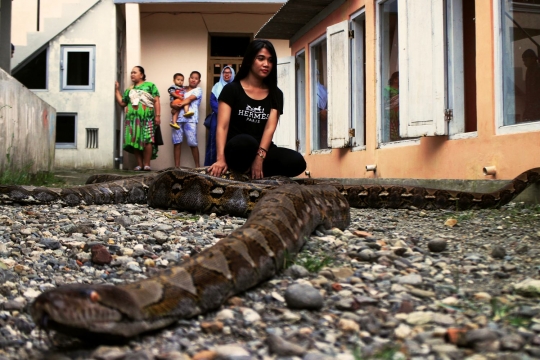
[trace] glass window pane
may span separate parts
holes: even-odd
[[[501,0],[503,3],[501,16],[502,20],[502,53],[504,126],[534,121],[540,121],[540,65],[538,61],[538,57],[540,50],[540,0]]]
[[[76,86],[86,86],[90,85],[90,76],[89,72],[90,66],[90,53],[87,51],[77,52],[79,51],[68,51],[67,54],[67,85]]]
[[[382,142],[396,141],[401,140],[399,133],[399,65],[398,24],[398,4],[397,0],[389,0],[380,5],[381,58],[382,106]]]
[[[313,142],[313,150],[328,149],[328,143],[327,139],[328,135],[328,126],[327,122],[328,116],[328,112],[327,67],[327,41],[324,40],[311,48],[312,64],[316,80],[311,82],[315,88],[313,92],[316,96],[316,108],[314,108],[315,114],[313,127],[314,131]]]
[[[56,122],[56,143],[75,143],[75,115],[62,115],[58,114]]]

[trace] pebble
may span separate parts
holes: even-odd
[[[428,248],[431,252],[435,252],[436,253],[445,251],[447,246],[447,241],[444,239],[433,239],[428,242]]]
[[[303,284],[294,284],[287,288],[284,295],[285,300],[288,307],[292,309],[299,309],[318,310],[323,307],[324,299],[318,290],[313,287],[309,285]]]
[[[166,329],[131,340],[127,346],[99,347],[93,350],[75,345],[54,350],[57,359],[207,359],[354,360],[353,349],[358,349],[357,358],[382,358],[389,345],[400,343],[393,351],[393,359],[473,359],[488,355],[495,358],[523,358],[540,356],[540,280],[536,280],[540,269],[540,208],[522,208],[518,203],[498,209],[451,213],[460,221],[454,227],[443,225],[451,214],[443,210],[417,210],[351,209],[351,226],[342,231],[318,229],[318,234],[307,241],[302,251],[287,269],[270,280],[230,299],[214,312],[183,320]],[[165,216],[166,211],[130,204],[69,207],[53,204],[45,206],[0,206],[0,344],[0,359],[45,358],[46,349],[28,313],[29,304],[43,291],[66,283],[120,284],[150,277],[159,269],[169,268],[214,244],[245,221],[231,216],[211,216],[174,212],[176,220]],[[111,262],[96,260],[96,249],[108,252]],[[324,258],[332,260],[327,267],[308,266]],[[493,256],[498,246],[505,250],[504,257]],[[50,332],[53,342],[67,339]],[[433,247],[433,242],[445,243],[442,250]]]

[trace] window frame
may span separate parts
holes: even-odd
[[[494,100],[495,118],[495,131],[496,135],[502,135],[526,132],[540,131],[540,121],[508,125],[504,125],[504,86],[503,79],[504,75],[503,62],[503,46],[504,39],[502,26],[503,26],[502,12],[503,8],[502,0],[495,0],[493,3],[494,39],[495,43],[494,50],[494,58],[495,62],[494,71],[494,78],[495,96]]]
[[[61,45],[60,74],[61,79],[60,84],[61,91],[84,91],[95,92],[95,82],[96,45]],[[88,73],[89,79],[89,85],[67,85],[67,71],[68,73],[67,57],[69,52],[88,52],[90,57]]]
[[[317,120],[316,118],[317,114],[317,92],[316,81],[317,77],[316,73],[315,60],[313,56],[313,48],[320,45],[322,42],[327,41],[326,29],[325,27],[324,33],[309,44],[309,81],[310,87],[309,91],[310,101],[310,145],[309,154],[328,154],[332,152],[332,148],[320,149],[314,149],[315,137],[315,127],[314,125]],[[319,136],[319,131],[317,131],[317,136]],[[318,126],[321,125],[317,123]]]
[[[78,123],[78,113],[70,112],[62,112],[56,114],[56,120],[57,120],[59,116],[73,116],[74,118],[74,142],[72,143],[60,143],[56,142],[56,134],[55,137],[55,149],[77,149],[77,145]],[[58,124],[56,128],[57,130],[58,128]]]
[[[295,111],[296,119],[295,117],[296,139],[296,150],[303,155],[305,155],[307,150],[306,143],[306,133],[307,129],[305,120],[306,108],[306,84],[307,86],[306,77],[306,67],[307,63],[306,58],[306,53],[305,49],[302,49],[294,55],[295,59],[296,72],[297,72],[295,79]],[[303,64],[299,63],[302,58],[303,60]],[[301,79],[304,82],[300,82]],[[302,118],[305,121],[301,121]]]
[[[376,124],[377,128],[377,148],[384,148],[399,147],[409,145],[416,145],[420,144],[420,138],[416,138],[390,142],[383,142],[383,133],[382,128],[383,116],[382,107],[383,103],[382,98],[383,81],[382,70],[382,43],[381,20],[381,6],[389,0],[377,0],[376,5],[376,15],[375,19],[376,35],[376,63],[378,68],[376,70],[376,102],[377,110],[376,114],[377,118]],[[399,15],[399,6],[398,8],[398,17]]]
[[[354,31],[354,38],[352,39],[350,53],[352,58],[349,60],[351,67],[351,97],[350,101],[351,109],[350,127],[355,129],[354,144],[351,148],[351,151],[359,151],[366,150],[365,138],[367,101],[366,96],[365,82],[367,70],[362,64],[362,71],[358,71],[357,66],[354,66],[356,57],[361,55],[366,62],[366,34],[363,32],[361,41],[359,41],[357,31],[357,20],[364,22],[364,29],[366,26],[366,15],[365,6],[351,15],[349,21],[350,25],[350,29]],[[358,93],[362,93],[362,101],[358,103],[358,96],[354,95]],[[362,80],[362,84],[360,86],[360,80]]]

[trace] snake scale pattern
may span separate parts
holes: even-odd
[[[54,189],[20,186],[0,185],[0,203],[38,203],[59,202],[67,205],[117,203],[146,203],[153,207],[249,216],[245,224],[214,245],[177,266],[162,271],[152,278],[128,284],[115,286],[78,284],[68,285],[47,291],[37,297],[29,310],[37,326],[47,331],[53,330],[85,339],[99,336],[126,338],[167,326],[182,318],[188,318],[220,307],[226,299],[270,278],[283,267],[286,256],[295,255],[302,247],[306,238],[319,226],[345,228],[349,225],[349,207],[444,209],[472,209],[498,207],[509,202],[530,185],[540,181],[540,167],[522,173],[501,189],[490,193],[477,193],[388,185],[368,185],[348,186],[312,179],[294,181],[280,178],[250,182],[222,179],[200,174],[204,171],[171,170],[149,175],[129,177],[101,176],[90,178],[85,186],[61,189]]]

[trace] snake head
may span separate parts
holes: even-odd
[[[53,330],[69,335],[74,336],[86,341],[91,341],[95,334],[105,334],[113,336],[126,337],[132,336],[132,327],[137,328],[137,324],[144,323],[140,312],[140,308],[131,295],[120,287],[104,285],[93,285],[73,284],[46,291],[35,299],[30,309],[31,316],[38,327],[46,331]]]

